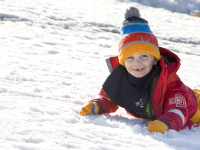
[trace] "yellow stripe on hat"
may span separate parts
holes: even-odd
[[[118,57],[119,59],[119,63],[124,66],[125,64],[125,59],[129,57],[131,55],[135,53],[147,53],[153,56],[156,60],[157,61],[159,61],[161,57],[160,54],[159,49],[155,46],[151,44],[147,43],[134,43],[136,44],[132,44],[125,47],[119,52]]]

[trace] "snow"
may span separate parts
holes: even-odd
[[[200,84],[199,80],[200,68],[199,58],[200,54],[200,18],[189,15],[196,11],[200,11],[200,0],[159,0],[159,2],[154,0],[95,0],[42,0],[27,0],[0,0],[0,42],[1,46],[0,51],[0,143],[0,149],[17,150],[45,150],[88,149],[102,150],[121,149],[125,150],[132,149],[158,149],[169,150],[173,149],[184,150],[199,149],[200,145],[199,139],[200,133],[200,128],[185,129],[178,132],[171,130],[163,135],[158,133],[149,133],[144,119],[135,119],[125,114],[124,110],[120,109],[114,114],[95,116],[90,116],[82,117],[77,114],[82,105],[97,95],[105,79],[109,74],[105,61],[105,59],[111,56],[117,55],[117,45],[120,35],[120,29],[123,19],[125,10],[130,6],[135,6],[139,8],[142,16],[149,21],[150,27],[158,39],[160,46],[170,49],[180,57],[182,65],[178,73],[182,80],[190,87],[200,89]]]
[[[189,14],[193,14],[194,12],[198,12],[200,8],[200,0],[147,0],[149,1],[143,0],[119,0],[122,2],[126,2],[130,1],[133,2],[137,2],[147,6],[151,6],[157,8],[161,8],[174,12],[185,13]]]

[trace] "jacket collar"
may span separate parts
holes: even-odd
[[[161,60],[160,64],[163,69],[164,65],[165,63],[167,66],[167,70],[168,74],[176,73],[180,67],[180,58],[174,53],[164,48],[160,47],[159,49],[162,57]],[[163,60],[164,62],[164,63],[162,62]]]

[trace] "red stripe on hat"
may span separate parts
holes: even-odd
[[[146,43],[148,42],[156,46],[157,47],[159,47],[158,44],[157,38],[155,37],[156,36],[150,33],[140,32],[137,32],[129,34],[122,39],[120,40],[119,44],[119,48],[118,53],[122,47],[131,42],[142,42],[140,43],[144,42]]]

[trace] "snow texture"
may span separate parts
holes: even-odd
[[[191,150],[200,149],[200,128],[185,129],[178,132],[170,130],[164,134],[149,133],[145,124],[145,120],[132,118],[125,113],[123,109],[119,109],[116,113],[97,116],[90,116],[82,117],[77,114],[82,105],[97,95],[104,81],[109,74],[105,61],[106,58],[117,55],[117,46],[120,35],[120,28],[124,18],[124,11],[131,6],[139,8],[142,17],[148,21],[153,33],[157,36],[160,46],[167,48],[176,53],[181,59],[182,65],[178,73],[181,78],[189,87],[200,89],[200,83],[199,79],[200,69],[200,29],[200,18],[189,15],[200,10],[200,0],[194,0],[108,0],[31,0],[0,0],[0,70],[0,149],[5,150],[64,150],[69,149],[76,150],[113,150],[120,149],[127,150],[134,149]]]

